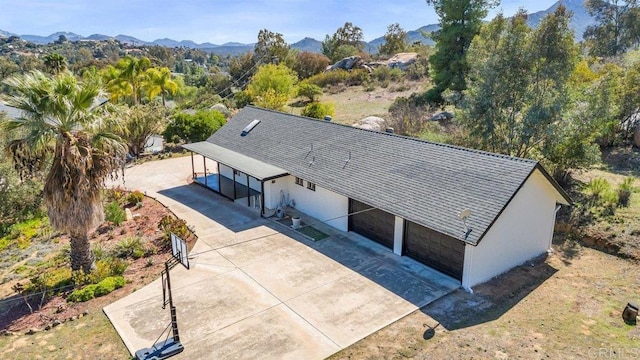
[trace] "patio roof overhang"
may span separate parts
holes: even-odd
[[[249,175],[261,181],[268,180],[287,175],[289,174],[286,170],[255,159],[219,146],[206,141],[182,145],[183,148],[201,155],[218,162],[224,164]]]

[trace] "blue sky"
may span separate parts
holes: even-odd
[[[365,40],[369,41],[384,34],[388,25],[397,22],[406,30],[412,30],[438,21],[433,8],[426,5],[426,0],[381,1],[347,0],[225,0],[112,0],[108,1],[92,0],[0,0],[0,29],[18,34],[47,35],[59,31],[69,31],[85,36],[97,33],[113,36],[120,34],[130,35],[146,41],[164,38],[221,44],[230,41],[252,43],[256,41],[258,31],[265,28],[283,34],[286,41],[293,43],[307,36],[323,41],[325,34],[332,34],[348,20],[363,29]],[[494,14],[501,10],[505,15],[512,15],[521,6],[532,12],[543,10],[551,6],[557,0],[503,0],[501,5],[491,13]]]

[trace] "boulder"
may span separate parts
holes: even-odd
[[[231,112],[230,111],[224,104],[219,103],[212,106],[211,109],[217,111],[221,113],[227,118],[228,118],[231,116]]]
[[[386,121],[382,118],[374,116],[369,116],[352,125],[354,127],[380,132],[385,131],[386,127]]]
[[[409,53],[399,53],[395,55],[387,61],[387,66],[391,68],[398,68],[404,71],[406,71],[410,65],[416,62],[418,57],[418,54],[414,52]]]
[[[639,148],[640,148],[640,124],[638,124],[635,129],[634,134],[634,145]]]
[[[442,111],[435,114],[430,118],[430,120],[435,121],[444,121],[453,119],[454,115],[455,114],[446,111]]]
[[[337,69],[350,70],[360,67],[363,63],[362,58],[359,56],[349,56],[351,57],[347,57],[340,60],[334,64],[328,67],[326,71],[339,70]]]

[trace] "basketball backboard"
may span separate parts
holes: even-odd
[[[187,245],[185,241],[173,233],[170,234],[172,249],[172,254],[175,259],[182,264],[185,268],[189,269],[189,265]]]

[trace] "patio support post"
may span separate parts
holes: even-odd
[[[218,189],[219,190],[221,194],[222,193],[221,182],[220,168],[220,164],[217,160],[216,162],[217,171]]]
[[[192,173],[192,180],[196,178],[196,175],[194,161],[194,154],[192,150],[190,153],[191,157]]]
[[[208,187],[207,173],[206,162],[206,158],[203,154],[203,162],[204,170],[203,168],[204,176],[204,181],[205,187]]]
[[[264,180],[261,180],[261,184],[260,205],[261,206],[260,213],[261,217],[264,217],[264,202],[265,204],[264,195]]]
[[[250,207],[251,187],[250,189],[249,175],[245,173],[246,182],[247,188],[247,206]]]

